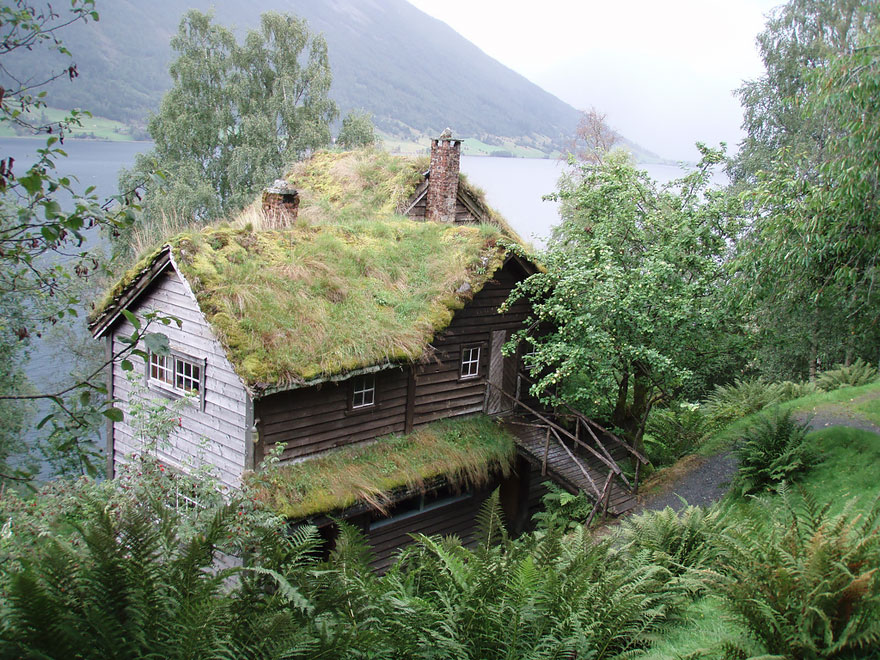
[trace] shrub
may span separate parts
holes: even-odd
[[[716,505],[709,508],[688,506],[678,513],[670,507],[660,511],[650,511],[623,520],[619,533],[624,553],[631,556],[646,553],[649,563],[661,565],[677,576],[688,570],[708,567],[717,555],[718,539],[728,526],[724,509]]]
[[[796,422],[790,411],[770,417],[763,417],[754,425],[745,431],[735,450],[739,465],[733,484],[733,490],[743,496],[792,479],[816,462],[816,453],[807,441],[806,437],[809,430],[809,424]]]
[[[713,430],[714,424],[702,411],[698,405],[687,403],[675,403],[667,408],[659,408],[652,410],[646,429],[650,437],[644,439],[650,459],[655,466],[670,464],[697,447],[704,437]]]
[[[544,482],[547,491],[542,498],[543,509],[533,516],[538,528],[543,530],[554,529],[565,531],[571,530],[586,522],[595,504],[582,491],[575,495],[551,482]]]
[[[778,384],[768,383],[758,378],[745,380],[735,379],[734,384],[723,386],[717,386],[713,392],[706,400],[704,404],[704,411],[709,418],[716,423],[723,424],[756,412],[771,404],[780,402],[782,395],[782,387]]]
[[[816,393],[820,391],[819,387],[814,382],[806,381],[802,382],[784,381],[778,384],[780,395],[779,402],[789,401]]]
[[[722,563],[722,572],[714,575],[714,587],[755,638],[765,645],[768,657],[793,658],[875,657],[880,640],[880,553],[880,499],[867,516],[849,515],[848,510],[834,517],[828,515],[829,503],[821,507],[808,495],[795,505],[788,493],[784,493],[779,513],[768,512],[761,507],[750,508],[743,520],[730,530],[723,541],[725,557]],[[778,509],[778,500],[774,497],[772,505]]]
[[[828,392],[844,387],[854,387],[863,385],[876,381],[878,374],[878,369],[859,358],[850,366],[837,365],[832,369],[821,373],[818,377],[816,383],[819,388]]]

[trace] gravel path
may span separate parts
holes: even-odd
[[[638,513],[648,510],[662,510],[668,506],[677,511],[688,505],[706,506],[722,498],[727,491],[731,480],[736,470],[736,459],[730,451],[708,457],[694,457],[684,473],[671,481],[661,492],[645,495],[633,512]]]
[[[672,477],[659,492],[654,492],[641,496],[639,504],[632,513],[640,513],[647,510],[662,510],[668,506],[678,511],[688,504],[705,506],[721,499],[727,491],[736,469],[736,457],[729,451],[709,457],[688,457],[680,468],[680,473]],[[811,429],[816,430],[834,426],[844,426],[874,432],[880,434],[880,427],[857,414],[838,408],[827,410],[819,409],[811,413],[799,413],[795,418],[802,422],[809,421]]]

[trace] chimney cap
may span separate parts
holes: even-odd
[[[293,186],[293,185],[284,179],[277,179],[271,185],[266,188],[266,192],[271,194],[290,195],[298,194],[298,191]]]
[[[451,128],[448,127],[440,134],[438,139],[452,139],[453,137],[453,133]]]

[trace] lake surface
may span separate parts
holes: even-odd
[[[554,159],[523,159],[463,156],[460,167],[471,183],[485,191],[487,202],[504,216],[519,234],[537,246],[543,246],[553,226],[559,222],[558,203],[542,200],[544,196],[556,191],[557,181],[568,165]],[[62,147],[69,157],[56,159],[57,173],[77,178],[74,189],[81,191],[92,185],[101,199],[117,193],[117,176],[120,168],[133,166],[136,155],[152,148],[151,142],[108,142],[88,140],[67,140]],[[70,337],[76,337],[79,342],[89,341],[83,313],[73,332],[52,333],[34,342],[26,371],[37,387],[43,391],[48,391],[70,372]],[[37,150],[45,146],[45,140],[21,138],[0,138],[0,158],[15,157],[15,173],[22,175],[36,158]],[[682,176],[683,170],[677,166],[663,165],[642,165],[654,179],[662,183]],[[103,249],[103,241],[95,234],[88,237],[83,249]],[[727,182],[720,173],[715,180],[720,186]],[[26,440],[33,442],[37,432],[32,432]]]

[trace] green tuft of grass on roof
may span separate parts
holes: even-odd
[[[407,435],[396,435],[384,437],[369,445],[335,450],[325,456],[252,474],[246,479],[255,490],[257,499],[287,519],[299,519],[318,514],[339,511],[360,503],[365,503],[380,511],[385,511],[395,491],[418,491],[442,476],[454,487],[478,487],[488,483],[493,474],[509,475],[516,452],[514,438],[495,421],[484,415],[474,417],[443,420],[422,427]]]
[[[501,233],[494,227],[416,223],[400,217],[341,225],[311,225],[301,222],[286,230],[253,232],[246,229],[212,228],[172,239],[172,250],[180,270],[189,281],[202,310],[227,351],[229,359],[246,383],[257,388],[290,386],[378,364],[419,359],[434,335],[450,323],[454,312],[483,287],[503,261],[505,252],[500,246]]]

